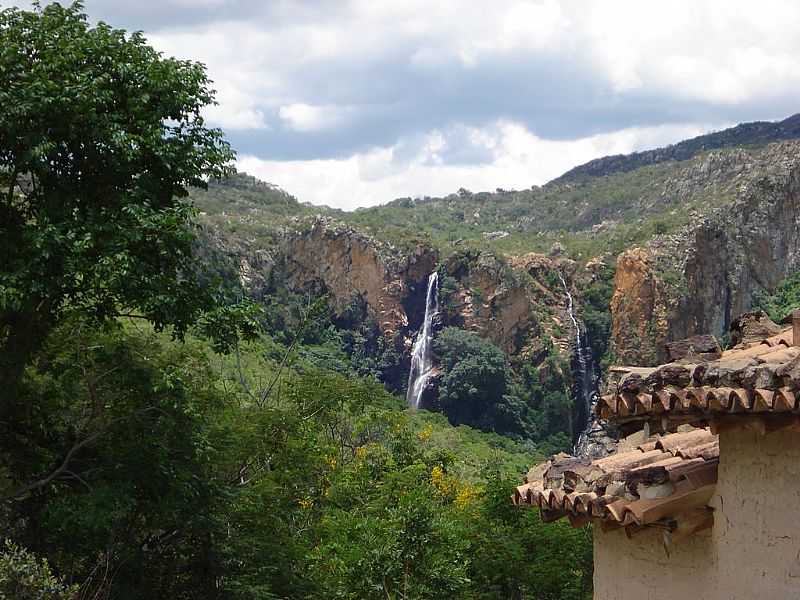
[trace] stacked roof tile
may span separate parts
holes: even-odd
[[[621,425],[666,419],[673,424],[688,423],[701,426],[715,418],[726,414],[771,415],[800,415],[800,347],[793,345],[792,327],[788,327],[770,337],[754,342],[744,343],[724,352],[717,358],[708,359],[692,353],[677,361],[652,368],[634,367],[613,367],[608,375],[618,381],[610,386],[613,392],[602,397],[596,407],[597,415]]]
[[[514,504],[540,507],[544,520],[549,521],[566,516],[574,526],[580,526],[592,519],[599,519],[611,525],[628,526],[643,526],[663,524],[688,511],[704,509],[712,495],[717,478],[719,455],[718,438],[707,429],[694,429],[644,440],[638,445],[605,458],[592,461],[561,455],[531,470],[525,484],[516,488]]]
[[[713,336],[696,336],[666,345],[672,362],[655,367],[615,367],[609,370],[609,393],[600,399],[595,407],[599,417],[610,421],[622,432],[638,431],[620,444],[615,454],[595,461],[560,455],[531,470],[525,484],[518,487],[513,497],[515,504],[539,507],[545,521],[567,517],[575,527],[594,520],[606,527],[624,527],[628,534],[649,527],[662,528],[665,544],[710,526],[714,521],[708,504],[716,487],[719,452],[718,432],[729,428],[756,427],[764,432],[789,427],[800,430],[800,343],[800,311],[792,314],[793,326],[781,328],[762,313],[744,314],[736,323],[734,339],[741,343],[723,353]],[[677,431],[666,435],[649,437],[649,431]]]

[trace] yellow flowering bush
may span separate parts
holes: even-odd
[[[420,441],[424,443],[429,441],[433,433],[433,427],[428,423],[421,431],[417,433],[417,436]]]
[[[447,475],[442,466],[436,464],[431,471],[430,481],[432,485],[443,499],[450,500],[455,497],[458,487],[458,482],[454,477]]]

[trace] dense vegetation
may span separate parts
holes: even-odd
[[[498,348],[476,334],[454,327],[447,327],[435,337],[434,347],[442,373],[438,381],[438,402],[436,407],[446,414],[451,423],[468,425],[484,430],[494,430],[525,439],[537,440],[539,447],[548,453],[568,449],[570,445],[572,404],[570,389],[572,384],[569,366],[554,352],[539,368],[529,365],[517,372],[511,369],[505,354]]]
[[[338,375],[301,360],[282,372],[279,361],[264,359],[264,341],[244,344],[238,356],[216,356],[205,341],[191,337],[181,344],[136,322],[104,332],[67,322],[52,337],[24,379],[25,400],[36,412],[24,425],[24,447],[4,447],[7,475],[18,487],[4,490],[9,530],[16,542],[49,560],[53,568],[81,587],[84,598],[103,593],[116,598],[166,597],[249,598],[422,598],[434,596],[580,598],[587,590],[590,567],[586,534],[567,527],[542,529],[536,513],[516,511],[508,505],[508,492],[535,455],[508,439],[451,427],[436,415],[403,413],[399,401],[376,382]],[[517,558],[501,573],[486,562],[499,552]],[[50,471],[83,440],[64,469]],[[52,479],[34,490],[20,482],[40,482],[42,472]]]
[[[31,11],[0,11],[0,80],[13,83],[0,88],[0,245],[0,370],[3,388],[0,413],[0,597],[77,599],[192,598],[248,599],[297,598],[494,598],[585,599],[591,595],[591,547],[587,531],[562,524],[543,526],[536,512],[514,509],[508,497],[528,466],[542,457],[534,445],[448,423],[442,415],[410,412],[377,380],[395,360],[369,332],[336,326],[323,300],[300,299],[276,283],[257,304],[243,300],[212,255],[198,251],[204,240],[186,190],[227,173],[232,155],[220,132],[205,127],[200,110],[214,99],[202,66],[158,56],[138,35],[90,24],[79,3],[67,9],[54,4]],[[303,206],[271,188],[275,211],[303,212]],[[497,353],[469,340],[476,351],[498,359]],[[504,364],[491,363],[505,379]],[[549,403],[546,389],[536,398]]]
[[[614,268],[602,263],[596,271],[594,281],[582,290],[582,299],[584,304],[582,317],[592,349],[593,356],[599,359],[602,364],[606,365],[612,363],[614,359],[609,353],[609,345],[611,334],[611,320],[610,303],[613,293],[613,284]]]
[[[505,354],[498,348],[474,333],[451,327],[445,329],[435,338],[434,347],[443,373],[439,381],[438,399],[443,410],[454,423],[464,423],[486,429],[494,428],[502,432],[522,432],[525,419],[523,412],[525,407],[513,390],[512,373]]]
[[[800,273],[796,273],[784,279],[772,293],[763,293],[755,297],[754,308],[762,310],[774,321],[779,323],[800,305]]]

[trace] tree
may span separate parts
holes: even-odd
[[[53,600],[72,600],[77,597],[77,589],[65,585],[56,577],[52,573],[46,560],[41,560],[27,551],[6,540],[4,548],[0,552],[0,600],[34,600],[42,598],[47,598]]]
[[[611,322],[610,303],[614,288],[613,282],[615,271],[614,267],[604,266],[598,268],[595,272],[595,278],[583,291],[583,319],[596,363],[607,359],[611,330]]]
[[[555,523],[542,523],[539,512],[513,506],[508,500],[508,492],[518,481],[488,465],[484,472],[485,489],[478,505],[478,513],[471,515],[471,526],[468,532],[471,544],[470,579],[480,598],[489,599],[520,600],[526,598],[541,600],[586,600],[591,597],[593,567],[591,527],[576,529],[563,521]]]
[[[158,330],[170,326],[178,338],[211,303],[211,292],[199,286],[191,256],[194,209],[185,199],[191,186],[205,187],[207,179],[227,176],[234,155],[220,130],[207,128],[200,111],[215,100],[203,65],[164,57],[146,44],[142,33],[130,34],[102,23],[91,27],[80,2],[66,8],[54,3],[28,11],[13,8],[0,11],[0,173],[0,385],[10,400],[26,362],[67,311],[104,323],[122,313],[134,313],[152,322]]]
[[[453,327],[443,329],[434,342],[434,349],[439,358],[443,373],[439,381],[439,402],[452,424],[466,424],[486,430],[504,432],[523,433],[524,427],[523,421],[525,408],[522,402],[514,392],[511,369],[503,352],[497,347],[473,333]]]
[[[754,308],[764,310],[773,321],[780,322],[795,309],[800,308],[800,273],[793,273],[781,282],[771,294],[764,291],[755,295],[754,302]]]
[[[31,413],[15,427],[16,436],[2,439],[0,455],[9,474],[0,485],[4,532],[38,556],[46,556],[56,572],[78,582],[138,592],[111,596],[117,598],[148,597],[181,598],[180,588],[203,590],[212,587],[216,573],[210,556],[213,509],[234,476],[216,471],[212,461],[225,446],[225,408],[231,404],[230,394],[223,391],[205,345],[194,340],[169,344],[164,334],[147,333],[131,326],[106,332],[93,330],[83,322],[69,322],[56,329],[36,356],[36,369],[27,369],[19,394]],[[108,578],[91,578],[95,569],[111,573]],[[84,597],[107,597],[99,592]]]

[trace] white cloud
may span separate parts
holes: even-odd
[[[767,0],[756,2],[745,0],[679,0],[657,3],[632,0],[612,0],[608,2],[585,3],[582,10],[571,11],[576,20],[575,33],[582,41],[581,55],[592,61],[609,79],[618,91],[643,90],[666,95],[718,103],[740,103],[791,91],[800,91],[800,63],[794,59],[800,51],[800,38],[797,34],[797,25],[800,21],[800,3],[784,0]]]
[[[600,155],[623,153],[672,142],[703,133],[710,128],[696,125],[666,126],[651,128],[634,128],[572,141],[543,140],[516,122],[498,121],[483,129],[467,128],[468,137],[473,143],[490,151],[493,158],[485,164],[447,164],[440,157],[449,149],[447,132],[432,131],[417,143],[417,152],[409,159],[398,159],[397,147],[377,148],[339,160],[277,161],[264,160],[253,156],[242,156],[238,162],[238,168],[290,191],[301,200],[347,209],[378,204],[403,196],[445,195],[463,187],[477,191],[499,188],[522,189],[548,181],[575,165]]]
[[[353,0],[337,4],[334,9],[311,12],[283,4],[281,25],[273,27],[268,17],[160,29],[149,39],[167,52],[204,61],[222,90],[220,109],[211,113],[222,124],[263,126],[264,114],[273,114],[300,132],[346,127],[348,106],[369,104],[373,99],[347,96],[382,92],[387,82],[366,86],[356,79],[364,68],[376,68],[388,61],[415,69],[440,70],[444,82],[453,75],[447,70],[473,69],[486,65],[524,68],[526,61],[545,61],[571,69],[581,68],[606,81],[612,97],[635,93],[731,106],[800,92],[800,34],[800,3],[789,0],[680,0],[658,3],[629,0],[586,2],[579,0],[520,0],[495,3],[491,9],[470,0],[384,2]],[[304,82],[303,72],[310,68],[321,69],[325,81]],[[203,0],[210,4],[224,4],[224,0]],[[497,89],[497,95],[514,91]],[[302,80],[306,90],[297,89]]]
[[[205,112],[205,117],[214,124],[227,130],[248,130],[269,129],[265,114],[250,98],[235,87],[224,84],[216,84],[218,104],[206,107]]]
[[[157,15],[182,15],[189,0],[140,0],[136,10],[125,12],[115,0],[87,0],[87,8],[114,23],[114,9],[134,19],[150,14],[149,41],[166,54],[205,62],[218,90],[219,106],[207,109],[208,121],[228,130],[245,148],[239,166],[283,187],[303,199],[351,208],[409,195],[439,195],[464,187],[475,189],[521,188],[546,181],[576,164],[605,154],[626,152],[675,141],[705,130],[707,124],[787,116],[800,94],[800,2],[790,0],[676,0],[656,3],[639,0],[501,0],[490,5],[470,0],[406,1],[344,0],[318,3],[205,0],[184,21]],[[137,23],[119,23],[135,30]],[[300,155],[304,160],[279,160]]]
[[[206,116],[213,125],[232,130],[249,130],[270,129],[266,115],[268,111],[263,100],[278,91],[282,86],[258,58],[265,36],[256,29],[244,30],[233,24],[219,24],[213,31],[196,30],[174,31],[169,33],[148,35],[148,40],[154,47],[168,56],[198,60],[205,63],[217,94],[218,105],[207,107]]]
[[[289,127],[295,130],[304,132],[317,131],[336,128],[346,121],[348,115],[354,111],[351,107],[316,105],[301,103],[294,103],[279,107],[278,113],[280,118],[287,123]]]

